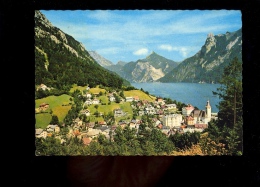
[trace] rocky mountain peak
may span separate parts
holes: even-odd
[[[38,19],[39,23],[40,22],[47,27],[53,27],[53,26],[49,20],[44,16],[46,15],[44,15],[38,10],[36,10],[35,13],[35,19]]]
[[[242,32],[240,28],[239,30],[232,32],[227,32],[223,34],[214,35],[211,33],[208,34],[205,43],[202,47],[200,51],[198,51],[195,55],[184,60],[175,68],[171,72],[167,73],[164,77],[157,81],[164,82],[198,82],[202,80],[210,83],[213,81],[218,82],[225,66],[235,57],[242,61]]]
[[[214,33],[209,33],[207,36],[207,38],[204,45],[201,50],[201,55],[204,56],[214,47],[215,49],[216,45],[216,39],[213,34]]]

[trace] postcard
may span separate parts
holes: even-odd
[[[35,25],[35,136],[35,156],[168,156],[243,155],[243,144],[242,59],[242,28],[241,11],[235,10],[72,10],[35,10]]]

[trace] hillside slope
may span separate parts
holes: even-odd
[[[83,45],[72,37],[53,25],[40,11],[35,11],[35,85],[43,84],[42,83],[54,88],[63,89],[67,89],[73,84],[81,85],[83,86],[88,84],[92,87],[99,84],[101,85],[113,87],[120,87],[126,82],[120,77],[116,74],[100,66],[90,55]]]

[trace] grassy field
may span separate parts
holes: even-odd
[[[140,90],[131,90],[129,91],[124,91],[125,98],[126,97],[131,97],[138,96],[140,100],[155,101],[156,99],[156,97],[152,96],[150,96]]]
[[[100,90],[103,94],[107,91],[104,89],[102,89],[98,87],[94,88],[90,88],[89,91],[89,92],[93,94],[98,93],[100,93]]]
[[[87,87],[88,86],[81,86],[73,85],[72,89],[71,87],[70,93],[72,93],[77,89],[81,91],[82,93],[84,89],[85,91]]]
[[[49,112],[47,113],[42,113],[36,114],[36,128],[46,128],[46,127],[49,123],[51,120],[51,114],[49,113],[52,109],[54,115],[57,115],[59,120],[59,121],[63,121],[63,120],[70,109],[71,107],[71,105],[65,106],[61,106],[64,105],[69,104],[70,100],[69,101],[70,96],[65,94],[64,94],[60,96],[50,96],[45,98],[39,99],[35,101],[35,107],[38,108],[41,103],[48,103],[49,105],[49,109],[48,109],[44,112]]]

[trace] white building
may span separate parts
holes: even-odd
[[[182,122],[182,115],[180,114],[171,114],[169,115],[164,115],[162,118],[163,125],[168,126],[171,128],[174,127],[180,127]]]
[[[165,107],[166,105],[167,109],[176,109],[176,104],[166,104]]]
[[[182,108],[182,115],[187,116],[189,116],[194,109],[194,107],[190,104],[186,105],[188,106]]]
[[[110,96],[109,100],[112,102],[115,101],[115,97],[114,96]]]
[[[90,93],[87,93],[86,96],[89,100],[92,96]]]
[[[149,106],[145,108],[145,113],[148,114],[155,114],[156,112],[154,107],[153,106]]]
[[[44,129],[38,128],[40,129],[35,129],[35,132],[36,138],[42,138],[40,137],[45,138],[47,137],[47,131],[42,130]]]
[[[97,99],[93,99],[92,104],[100,104],[100,101]]]
[[[133,97],[125,97],[125,101],[128,102],[132,102],[134,100]]]
[[[89,99],[85,101],[84,104],[85,105],[91,105],[92,103],[93,102]]]

